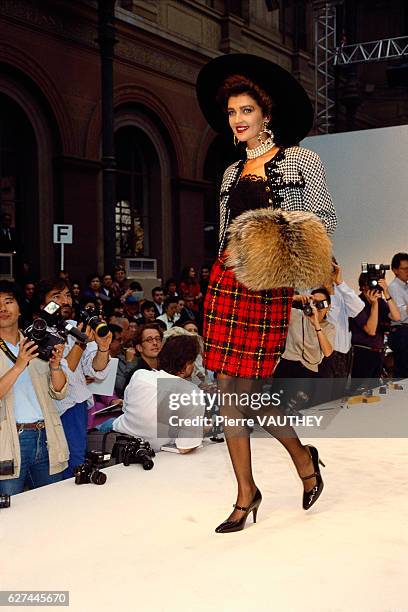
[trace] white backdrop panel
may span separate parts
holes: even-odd
[[[302,142],[302,146],[309,148],[319,154],[326,168],[328,184],[333,198],[338,216],[338,225],[334,238],[334,252],[343,269],[346,282],[356,289],[362,261],[390,264],[392,255],[399,251],[408,252],[408,125],[402,126],[309,137]],[[388,283],[394,277],[390,271],[387,275]]]

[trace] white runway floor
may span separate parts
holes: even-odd
[[[322,439],[314,441],[327,465],[323,472],[325,488],[320,499],[308,514],[301,509],[302,486],[283,448],[271,438],[252,441],[256,480],[264,498],[258,513],[258,523],[234,534],[214,534],[214,527],[228,515],[235,498],[235,486],[225,444],[212,445],[187,456],[161,452],[156,458],[154,470],[146,472],[139,466],[116,466],[107,470],[109,482],[101,487],[90,485],[77,486],[68,481],[13,497],[11,509],[0,510],[1,589],[70,590],[70,611],[86,612],[114,610],[153,612],[218,610],[236,612],[268,611],[291,612],[408,612],[408,553],[407,441],[403,439]]]

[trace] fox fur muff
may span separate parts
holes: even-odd
[[[316,215],[310,212],[257,209],[244,212],[232,222],[228,230],[228,239],[226,265],[233,268],[237,280],[249,289],[255,291],[286,287],[294,287],[304,289],[320,286],[331,282],[332,264],[332,244],[322,223]]]

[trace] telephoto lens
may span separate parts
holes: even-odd
[[[102,338],[108,335],[110,330],[106,322],[100,320],[98,312],[95,308],[90,307],[81,311],[79,319],[84,325],[84,329],[89,325],[93,331],[95,331],[96,335]]]
[[[11,501],[11,499],[9,495],[0,495],[0,508],[6,508],[10,507]]]

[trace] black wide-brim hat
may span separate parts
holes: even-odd
[[[311,102],[305,90],[295,78],[287,71],[277,64],[266,59],[250,54],[226,54],[213,59],[201,69],[197,79],[196,88],[198,100],[202,111],[210,126],[218,133],[224,133],[230,130],[227,114],[217,101],[217,94],[225,79],[233,75],[241,75],[249,79],[264,90],[271,97],[273,104],[273,109],[270,125],[275,134],[275,139],[278,144],[287,145],[293,145],[299,143],[308,133],[313,125],[314,113]]]

